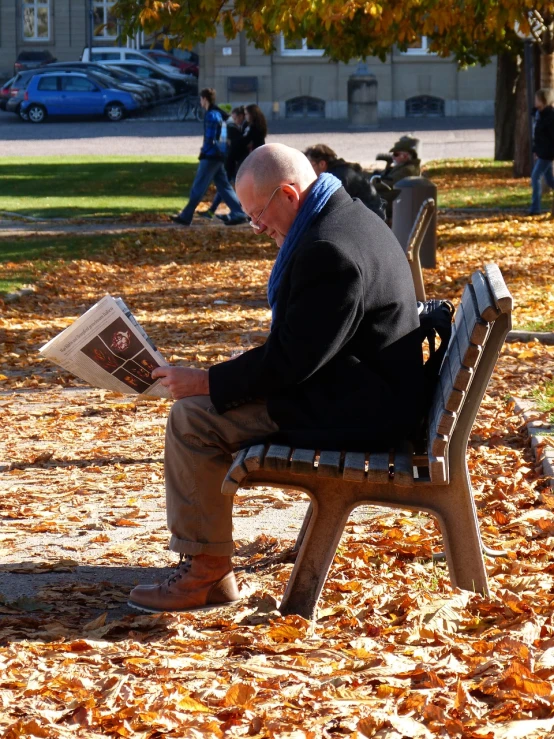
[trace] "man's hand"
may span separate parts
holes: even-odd
[[[152,373],[153,379],[162,378],[161,384],[169,389],[173,398],[176,399],[199,395],[209,395],[209,382],[207,370],[175,366],[157,367]]]

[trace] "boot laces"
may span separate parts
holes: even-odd
[[[174,573],[169,577],[167,581],[167,585],[168,585],[181,579],[185,573],[189,571],[192,565],[192,555],[180,553],[180,557],[179,562],[176,567]]]

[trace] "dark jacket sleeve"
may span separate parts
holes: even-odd
[[[302,383],[331,359],[353,336],[363,317],[363,283],[359,267],[331,242],[316,241],[303,249],[293,264],[286,310],[276,321],[265,344],[249,351],[234,359],[211,367],[209,373],[211,400],[219,413],[255,399],[259,399]]]
[[[250,125],[243,134],[243,144],[246,154],[265,144],[265,138],[261,130],[256,125]]]

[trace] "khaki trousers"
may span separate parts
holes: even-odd
[[[232,555],[234,551],[232,532],[232,514],[233,498],[221,494],[222,482],[232,462],[232,455],[249,440],[266,436],[276,431],[279,427],[270,419],[265,402],[242,405],[223,414],[216,413],[209,396],[196,396],[175,401],[167,422],[165,449],[165,478],[168,527],[172,535],[169,546],[170,550],[190,555],[205,554],[216,556]]]

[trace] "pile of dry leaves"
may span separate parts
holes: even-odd
[[[0,729],[3,737],[263,737],[295,739],[335,737],[502,739],[549,736],[554,732],[554,497],[541,477],[510,395],[528,393],[552,376],[554,350],[537,344],[506,346],[470,437],[469,462],[485,543],[508,550],[508,557],[488,561],[492,598],[451,590],[444,565],[431,560],[442,544],[434,521],[427,516],[375,510],[349,524],[325,587],[316,622],[278,615],[277,606],[292,565],[284,555],[294,538],[280,530],[260,532],[237,544],[236,564],[244,598],[238,605],[205,613],[148,616],[125,610],[126,595],[135,580],[149,581],[175,560],[166,548],[162,460],[164,424],[169,404],[82,388],[77,380],[40,360],[36,349],[106,292],[123,297],[169,360],[203,366],[261,342],[269,324],[264,288],[276,248],[249,233],[208,227],[188,232],[147,232],[117,240],[101,260],[72,262],[39,282],[35,296],[3,308],[0,325],[4,331],[0,438],[3,448],[0,590],[5,594],[0,609]],[[554,223],[501,216],[478,220],[448,219],[439,224],[439,268],[426,271],[428,295],[458,298],[469,274],[487,261],[498,261],[516,300],[515,323],[540,319],[551,310]],[[292,493],[263,491],[265,503],[286,510],[298,498]],[[237,499],[238,508],[259,510],[252,494]],[[38,583],[33,594],[20,595],[27,577]]]

